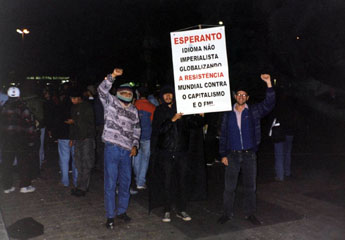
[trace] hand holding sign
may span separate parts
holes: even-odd
[[[177,120],[181,119],[181,118],[183,114],[184,113],[176,113],[172,119],[170,120],[173,122],[177,121]]]
[[[272,87],[271,78],[272,77],[268,74],[261,74],[261,76],[260,76],[263,81],[266,82],[268,88]]]
[[[76,122],[72,119],[67,119],[67,120],[63,122],[70,125],[75,123]]]

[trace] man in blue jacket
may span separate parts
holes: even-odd
[[[254,105],[248,106],[247,102],[249,98],[248,92],[243,89],[238,89],[235,96],[236,103],[234,105],[232,111],[224,113],[221,126],[220,144],[219,149],[222,162],[225,166],[225,186],[223,198],[224,204],[224,214],[217,222],[223,224],[232,218],[233,214],[233,208],[238,177],[240,171],[242,172],[244,192],[244,202],[243,206],[246,219],[256,226],[262,223],[255,217],[256,207],[256,175],[257,171],[256,152],[261,139],[261,134],[260,119],[266,115],[273,109],[275,102],[275,93],[272,87],[270,74],[261,74],[261,78],[267,85],[266,96],[264,101]]]

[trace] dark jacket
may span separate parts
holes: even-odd
[[[29,95],[31,96],[26,96],[22,98],[28,108],[38,122],[39,124],[39,128],[42,128],[46,126],[46,124],[44,120],[44,104],[43,99],[36,95]]]
[[[85,101],[81,102],[83,103],[76,104],[72,106],[71,112],[71,116],[75,123],[70,126],[70,139],[73,140],[83,140],[87,138],[94,138],[95,136],[95,130],[94,115],[93,108],[91,104]]]
[[[99,96],[97,95],[94,100],[93,105],[95,117],[95,122],[96,126],[100,126],[104,125],[104,111],[102,103],[100,100]]]
[[[236,115],[234,111],[231,111],[224,113],[221,127],[221,131],[219,147],[220,156],[223,157],[227,156],[232,150],[244,150],[251,149],[255,151],[257,150],[257,148],[261,141],[261,130],[260,119],[269,113],[273,108],[275,104],[275,93],[273,88],[268,88],[266,91],[266,95],[265,100],[257,104],[251,105],[248,109],[244,109],[241,115],[241,132],[237,124]]]
[[[1,112],[0,117],[0,137],[2,142],[7,141],[15,141],[19,144],[22,144],[27,146],[31,146],[37,141],[39,133],[36,125],[36,121],[32,113],[26,105],[21,99],[16,99],[10,98],[4,105]]]
[[[66,99],[57,105],[54,111],[53,118],[53,126],[52,130],[53,136],[56,139],[68,139],[70,138],[69,134],[69,130],[70,126],[69,125],[65,123],[65,121],[71,118],[71,108],[72,104],[68,97]]]
[[[195,116],[190,115],[184,116],[180,119],[174,122],[170,121],[176,113],[176,107],[169,108],[167,104],[162,104],[155,109],[154,116],[152,125],[151,148],[151,154],[158,150],[160,151],[173,152],[187,152],[189,148],[190,129],[200,127],[203,125],[203,119],[199,115]]]

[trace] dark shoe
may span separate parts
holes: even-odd
[[[245,219],[246,219],[252,223],[254,225],[262,225],[262,222],[257,219],[255,215],[248,215],[250,216],[246,216]]]
[[[108,218],[106,224],[105,224],[107,229],[114,229],[114,218]]]
[[[78,197],[85,196],[86,192],[77,188],[71,190],[71,195]]]
[[[217,221],[218,224],[223,224],[232,219],[230,218],[226,215],[222,215]]]
[[[277,177],[276,177],[273,179],[277,182],[283,182],[284,180]]]
[[[123,220],[124,222],[128,222],[132,220],[131,219],[126,213],[122,213],[124,214],[117,215],[117,218]]]

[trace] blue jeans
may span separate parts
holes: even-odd
[[[242,153],[234,152],[231,153],[227,156],[228,160],[228,165],[225,170],[225,186],[223,198],[224,202],[224,214],[229,217],[233,216],[233,211],[235,196],[235,191],[237,187],[238,177],[241,169],[242,175],[243,187],[244,195],[243,206],[245,215],[249,216],[255,213],[256,209],[256,182],[257,168],[256,153],[251,151]]]
[[[275,162],[275,170],[276,178],[280,180],[284,180],[284,176],[290,176],[291,174],[291,155],[293,139],[293,136],[286,136],[286,137],[285,141],[276,143],[274,144]]]
[[[78,175],[76,167],[75,169],[74,154],[74,146],[72,147],[69,146],[69,140],[67,139],[58,139],[58,143],[59,163],[61,171],[61,181],[64,186],[69,186],[69,178],[68,174],[69,170],[69,162],[71,157],[72,159],[72,170],[73,182],[74,186],[77,186],[77,177]]]
[[[131,176],[131,164],[130,151],[126,150],[115,145],[110,143],[106,143],[104,151],[104,180],[105,202],[106,218],[114,218],[116,209],[117,215],[125,213],[128,207],[130,195],[129,188],[130,190]],[[118,190],[118,197],[117,206],[115,206],[115,190],[117,184],[119,185]]]
[[[40,169],[41,167],[45,157],[44,149],[44,145],[45,133],[46,128],[41,128],[40,131],[40,144],[39,153]]]
[[[140,147],[137,155],[133,157],[133,161],[132,163],[135,176],[135,178],[137,186],[144,186],[146,182],[146,175],[149,163],[150,153],[150,140],[143,140],[145,141],[140,141]]]

